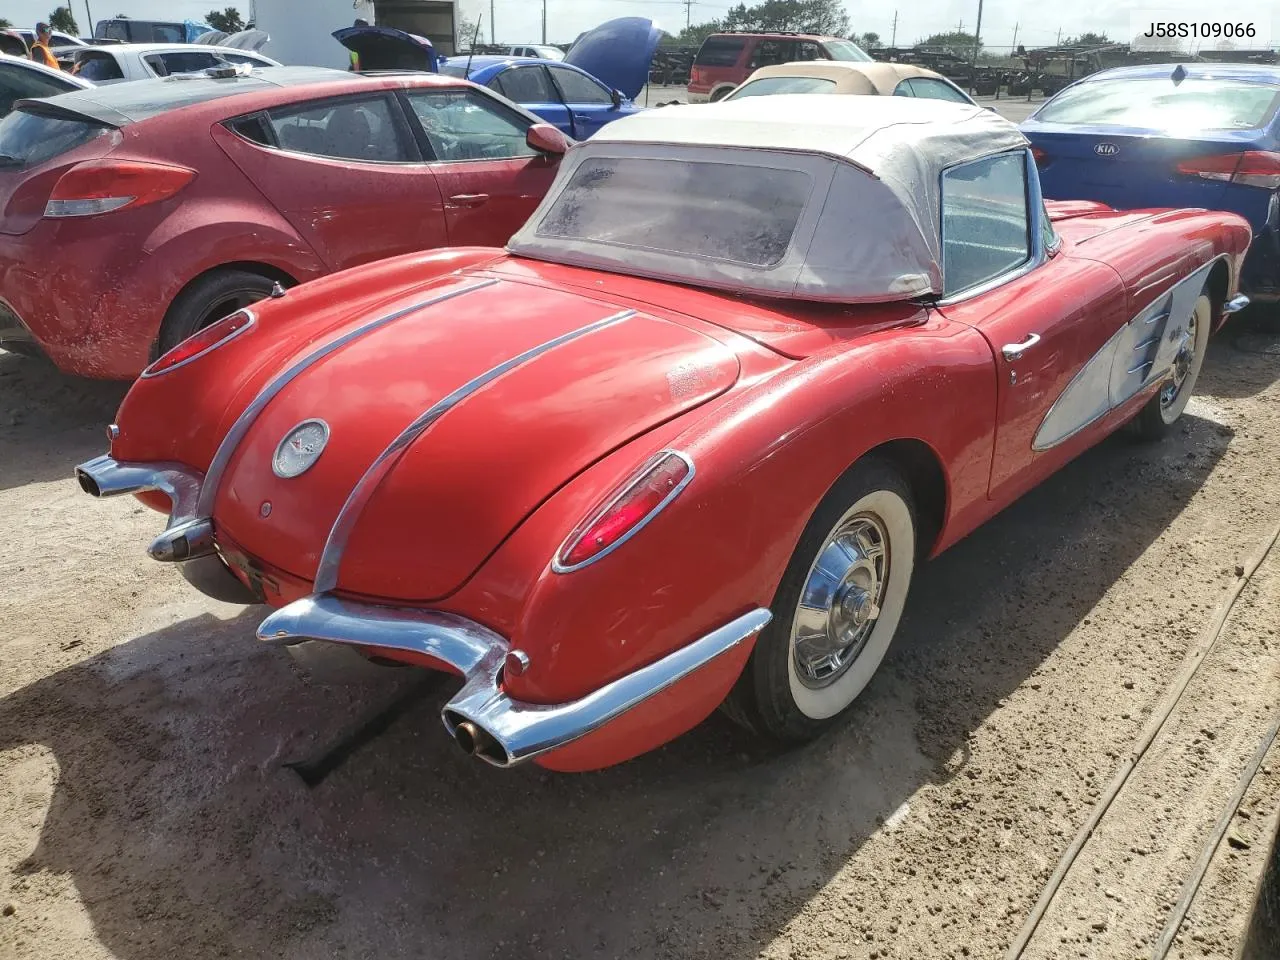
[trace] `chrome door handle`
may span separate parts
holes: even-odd
[[[1005,360],[1011,362],[1018,360],[1028,350],[1040,342],[1041,337],[1037,334],[1033,333],[1027,336],[1024,340],[1018,343],[1004,345],[1001,351]]]
[[[477,207],[487,203],[490,198],[488,194],[461,194],[450,197],[450,202],[458,206],[465,207]]]

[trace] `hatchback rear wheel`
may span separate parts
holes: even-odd
[[[268,296],[276,281],[263,275],[240,269],[221,269],[208,273],[189,284],[174,300],[162,323],[159,339],[159,353],[163,354],[201,329]]]

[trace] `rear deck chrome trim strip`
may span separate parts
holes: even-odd
[[[236,450],[262,411],[285,387],[311,366],[352,342],[402,318],[426,308],[499,283],[495,277],[472,284],[449,290],[361,325],[309,352],[268,382],[241,414],[223,439],[207,472],[197,508],[198,517],[209,517],[223,476]]]
[[[637,310],[627,309],[542,343],[492,368],[464,384],[433,405],[401,431],[374,461],[353,488],[332,526],[322,553],[313,588],[315,594],[326,593],[336,588],[341,561],[349,537],[362,511],[382,481],[409,446],[442,417],[464,400],[493,381],[541,355],[580,337],[635,316]]]

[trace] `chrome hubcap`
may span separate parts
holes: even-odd
[[[884,597],[890,562],[887,531],[879,519],[871,514],[859,514],[845,520],[830,536],[820,551],[804,585],[791,633],[791,647],[797,677],[803,685],[815,689],[825,687],[836,681],[859,656],[874,629]]]
[[[1187,379],[1194,362],[1198,319],[1194,311],[1173,362],[1172,376],[1161,390],[1160,397],[1161,408],[1167,408],[1177,400]]]

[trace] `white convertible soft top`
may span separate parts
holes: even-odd
[[[900,97],[780,95],[651,110],[612,123],[568,153],[547,198],[507,246],[516,255],[751,294],[839,302],[869,302],[908,299],[941,292],[940,178],[946,167],[1027,146],[1016,126],[985,109],[943,101]]]

